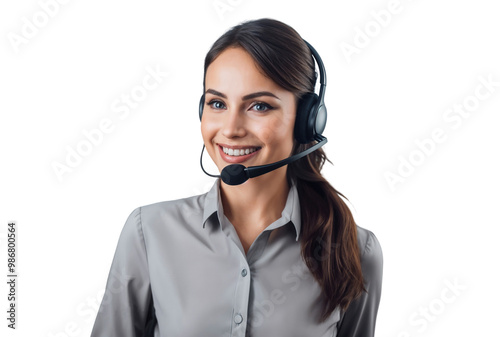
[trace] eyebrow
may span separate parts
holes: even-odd
[[[277,96],[270,92],[266,91],[260,91],[253,93],[249,94],[242,97],[242,100],[247,100],[263,96],[268,96],[273,97],[279,100],[281,100]],[[213,89],[207,89],[206,92],[223,98],[227,99],[226,95],[220,92]]]

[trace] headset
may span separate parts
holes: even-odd
[[[307,93],[302,96],[298,102],[294,130],[294,136],[298,143],[303,144],[307,144],[315,140],[319,142],[306,150],[277,162],[265,165],[246,167],[240,164],[232,164],[227,166],[222,170],[221,175],[213,175],[206,172],[203,167],[202,160],[204,145],[201,153],[200,162],[203,171],[208,175],[214,177],[220,177],[227,185],[238,185],[249,179],[271,171],[297,160],[318,149],[326,143],[327,139],[322,134],[325,128],[327,119],[327,110],[324,101],[326,86],[326,72],[321,58],[317,52],[308,42],[304,40],[311,52],[318,65],[320,77],[320,86],[319,95],[313,92]],[[205,94],[203,93],[200,99],[199,106],[199,117],[201,122],[205,101]]]

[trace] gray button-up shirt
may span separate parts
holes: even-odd
[[[316,323],[320,313],[320,288],[300,255],[300,238],[301,224],[299,197],[295,183],[291,186],[282,216],[259,234],[246,254],[234,228],[224,214],[220,194],[220,177],[208,193],[187,198],[156,203],[136,208],[129,216],[122,230],[112,263],[104,296],[90,337],[135,337],[139,336],[172,337],[244,337],[370,337],[374,335],[375,324],[381,293],[383,259],[380,245],[373,232],[357,226],[358,241],[361,254],[361,264],[367,292],[351,303],[345,312],[338,307],[324,323]]]

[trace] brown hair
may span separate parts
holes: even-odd
[[[287,166],[287,178],[289,185],[295,180],[299,196],[301,211],[301,255],[312,274],[321,287],[324,304],[320,322],[324,321],[338,305],[345,311],[351,301],[360,296],[364,288],[357,237],[356,225],[351,212],[340,196],[347,198],[335,189],[320,173],[325,161],[331,162],[327,157],[321,148]],[[294,94],[298,100],[306,93],[313,92],[316,79],[314,60],[307,45],[293,28],[277,20],[264,18],[245,22],[230,29],[217,40],[206,55],[204,67],[204,86],[207,68],[223,50],[229,47],[241,47],[251,55],[260,69],[278,85]],[[292,154],[300,152],[314,145],[314,141],[308,144],[299,144],[295,139]]]

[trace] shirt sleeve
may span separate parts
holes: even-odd
[[[366,243],[361,251],[361,266],[367,292],[363,292],[361,296],[351,302],[347,309],[343,314],[339,323],[337,337],[373,337],[375,332],[376,319],[381,296],[381,292],[383,271],[383,256],[381,246],[375,235],[370,231],[366,230],[367,234]]]
[[[145,335],[147,321],[151,314],[152,299],[146,250],[141,220],[141,208],[137,207],[129,216],[121,232],[107,281],[104,295],[92,330],[91,337],[136,337]]]

